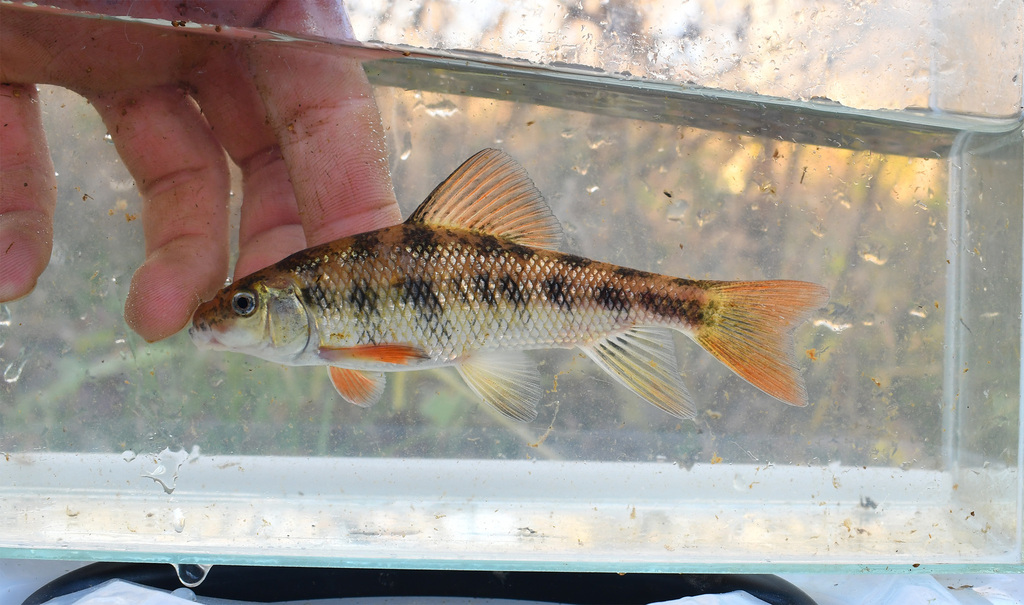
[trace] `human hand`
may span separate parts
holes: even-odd
[[[229,266],[228,221],[229,173],[225,153],[241,168],[243,197],[236,276],[243,276],[304,247],[398,222],[400,216],[391,185],[380,117],[360,63],[315,51],[185,34],[168,36],[165,29],[132,23],[82,18],[5,5],[0,10],[0,234],[0,303],[28,295],[50,259],[57,186],[41,123],[35,84],[56,84],[83,94],[98,111],[142,196],[146,260],[133,276],[124,310],[127,323],[149,342],[166,338],[186,324],[197,305],[222,287]],[[327,0],[236,2],[228,0],[182,3],[176,0],[140,3],[84,0],[69,3],[76,9],[115,15],[253,27],[334,38],[352,38],[351,28],[340,3]]]

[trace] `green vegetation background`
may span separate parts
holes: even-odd
[[[678,276],[723,279],[794,278],[822,283],[832,291],[832,302],[797,331],[797,354],[811,394],[808,408],[789,408],[751,388],[685,338],[678,339],[682,370],[700,411],[693,422],[678,422],[622,389],[575,351],[535,353],[548,392],[532,424],[511,423],[480,404],[452,369],[391,375],[383,401],[368,411],[350,406],[335,395],[322,368],[287,368],[239,355],[197,352],[185,333],[148,345],[126,327],[121,312],[131,275],[142,259],[140,200],[93,110],[81,99],[60,89],[44,88],[41,97],[60,187],[52,263],[32,295],[0,309],[0,451],[142,452],[199,445],[203,453],[396,457],[529,458],[581,460],[667,460],[687,467],[697,462],[878,465],[941,468],[950,438],[943,411],[952,384],[970,433],[961,437],[980,458],[1015,465],[1020,337],[1020,192],[1003,180],[1017,158],[996,144],[975,159],[977,189],[970,196],[963,240],[950,245],[950,163],[943,152],[924,157],[801,144],[771,137],[660,122],[645,110],[620,106],[615,117],[531,103],[378,85],[375,91],[388,133],[394,184],[405,215],[461,161],[482,147],[502,147],[525,166],[563,224],[567,237],[564,249],[597,259]],[[962,374],[951,381],[944,371],[950,324],[961,324]],[[950,286],[974,297],[951,323],[947,308]],[[707,124],[718,124],[714,101],[703,107]],[[948,284],[954,262],[962,270],[963,284]],[[555,85],[546,94],[566,105]]]

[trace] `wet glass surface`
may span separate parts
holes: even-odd
[[[60,192],[51,264],[30,297],[0,306],[0,475],[8,511],[0,514],[0,552],[44,556],[105,552],[125,543],[132,559],[213,562],[282,562],[437,566],[455,558],[469,567],[615,569],[769,569],[781,562],[799,569],[825,563],[878,568],[925,563],[975,568],[1021,563],[1020,407],[1022,148],[1019,122],[938,113],[852,110],[833,103],[792,101],[503,61],[359,49],[267,35],[259,42],[293,50],[364,58],[385,123],[395,189],[405,217],[461,161],[485,146],[502,148],[526,168],[566,231],[565,252],[673,276],[718,279],[799,279],[824,284],[832,300],[796,331],[796,347],[811,402],[807,408],[788,407],[750,386],[685,338],[677,337],[681,370],[699,410],[692,422],[671,418],[616,384],[578,351],[534,352],[546,392],[534,423],[513,423],[481,404],[453,369],[391,374],[383,400],[370,410],[351,406],[337,397],[322,368],[285,367],[235,354],[196,351],[186,333],[149,345],[127,328],[121,315],[131,274],[143,259],[139,196],[97,117],[81,98],[51,86],[40,91]],[[239,31],[173,31],[171,35],[238,42]]]

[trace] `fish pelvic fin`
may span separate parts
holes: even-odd
[[[767,394],[790,405],[805,406],[808,400],[805,385],[796,362],[792,332],[800,324],[807,319],[811,312],[823,306],[829,299],[829,290],[819,285],[807,282],[784,280],[742,282],[712,282],[708,289],[709,297],[700,326],[693,337],[700,345],[740,376]]]
[[[437,187],[407,220],[407,224],[421,224],[470,230],[503,238],[524,245],[553,250],[557,248],[562,239],[562,229],[540,192],[522,167],[502,150],[484,149],[468,159]]]
[[[598,365],[617,381],[662,410],[682,420],[695,417],[696,411],[679,371],[674,342],[670,331],[666,328],[648,327],[635,327],[623,333],[614,334],[580,348]]]
[[[375,372],[355,370],[331,366],[329,370],[330,380],[337,391],[346,401],[363,408],[367,408],[378,402],[384,391],[386,383],[386,376],[381,372]]]
[[[460,374],[471,389],[488,404],[507,417],[520,422],[528,422],[534,420],[538,414],[536,406],[542,394],[538,372],[535,365],[524,353],[513,351],[504,351],[500,353],[481,353],[475,354],[456,366]]]

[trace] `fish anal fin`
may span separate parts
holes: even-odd
[[[386,376],[381,372],[372,372],[356,370],[331,366],[329,370],[329,376],[334,387],[343,398],[351,403],[360,407],[367,408],[378,402],[384,391],[386,383]]]
[[[372,361],[400,365],[408,365],[414,362],[429,359],[429,355],[421,349],[412,345],[400,344],[379,344],[375,345],[361,345],[335,348],[323,346],[319,348],[319,356],[329,362],[341,362],[347,360]]]
[[[536,406],[542,394],[538,372],[535,365],[523,352],[504,351],[500,353],[490,353],[476,354],[455,366],[468,385],[480,398],[507,417],[517,421],[528,422],[536,418],[537,414]]]
[[[823,306],[829,299],[828,290],[818,284],[787,280],[769,280],[746,282],[716,282],[708,287],[708,310],[693,339],[737,374],[767,394],[788,404],[801,407],[807,405],[807,392],[796,362],[792,331],[814,311]]]
[[[504,238],[523,245],[555,250],[562,240],[561,226],[525,170],[504,152],[496,149],[484,149],[468,159],[432,192],[406,222],[472,230]]]
[[[652,327],[635,327],[625,332],[611,335],[581,348],[596,363],[618,382],[657,407],[672,415],[682,419],[695,417],[696,411],[679,371],[674,342],[669,329]]]

